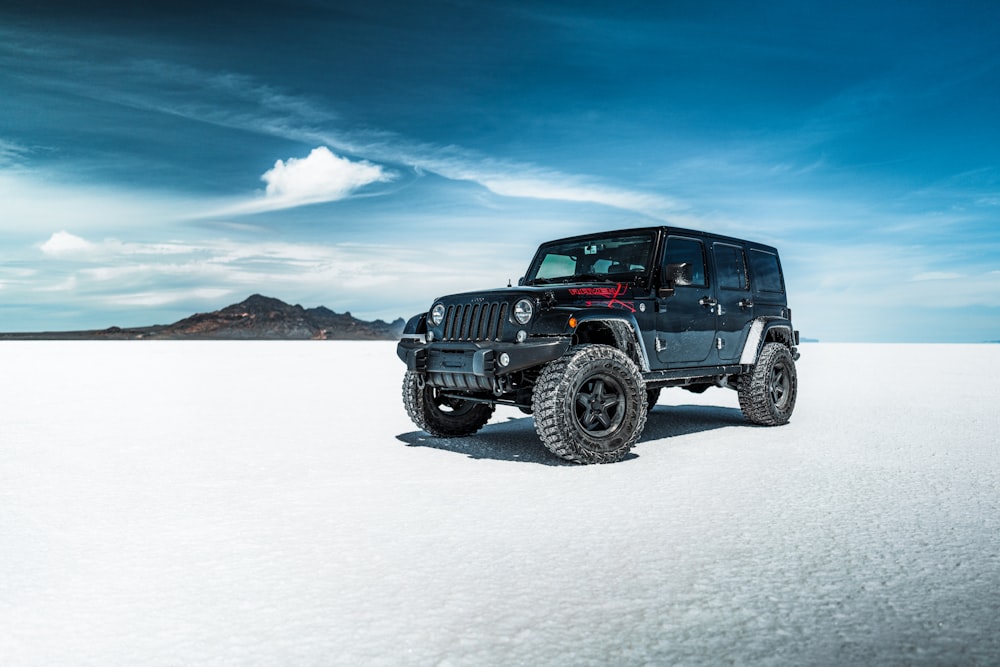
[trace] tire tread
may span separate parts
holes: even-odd
[[[793,358],[787,347],[780,343],[771,342],[764,345],[752,370],[740,376],[738,384],[739,403],[745,418],[752,423],[765,426],[778,426],[788,422],[794,407],[797,390],[797,380]],[[792,394],[787,408],[780,412],[771,400],[769,388],[769,378],[772,368],[782,357],[790,372],[790,390]]]
[[[618,462],[626,456],[640,436],[645,425],[647,413],[645,384],[637,367],[622,351],[606,345],[589,344],[572,347],[564,356],[549,363],[541,372],[534,388],[533,411],[536,431],[545,447],[555,455],[572,462],[584,464]],[[575,429],[564,409],[563,402],[573,383],[576,369],[592,362],[604,362],[622,370],[632,395],[629,399],[639,407],[635,412],[633,423],[621,446],[611,451],[601,452],[586,448],[575,436]]]
[[[439,412],[432,411],[427,405],[426,393],[428,388],[420,386],[419,375],[415,372],[409,371],[405,374],[402,386],[402,397],[405,410],[415,425],[430,435],[444,438],[469,436],[477,432],[489,421],[495,410],[495,406],[483,403],[476,405],[464,418],[458,418]]]

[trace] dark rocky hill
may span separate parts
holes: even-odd
[[[390,323],[379,320],[372,322],[356,319],[348,312],[339,314],[323,306],[307,309],[299,305],[290,305],[280,300],[255,294],[243,301],[212,312],[196,314],[171,324],[132,328],[112,327],[104,330],[88,331],[0,334],[0,339],[211,339],[227,340],[242,339],[302,340],[315,339],[364,340],[397,339],[401,333],[404,325],[402,318]]]

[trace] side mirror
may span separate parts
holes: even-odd
[[[525,277],[523,276],[518,278],[518,284],[519,286],[523,286],[525,283]]]
[[[687,262],[681,263],[674,263],[666,265],[666,277],[669,282],[675,285],[690,285],[693,281],[692,268],[691,264]]]
[[[675,286],[683,286],[692,284],[693,281],[691,264],[687,262],[681,263],[673,263],[665,265],[661,278],[661,286],[657,294],[662,297],[668,297],[673,295]]]

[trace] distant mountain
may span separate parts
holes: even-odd
[[[265,339],[282,340],[304,340],[313,339],[366,340],[397,339],[402,332],[405,323],[401,318],[389,323],[379,320],[372,322],[356,319],[348,312],[339,314],[325,307],[305,309],[300,305],[290,305],[278,299],[255,294],[243,301],[212,312],[196,314],[171,324],[132,328],[111,327],[103,330],[87,331],[0,334],[0,339],[206,339],[229,340]]]

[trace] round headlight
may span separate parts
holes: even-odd
[[[513,316],[516,322],[522,325],[526,324],[532,319],[534,306],[531,300],[527,299],[521,299],[515,303],[513,311]]]
[[[444,319],[446,310],[443,304],[439,303],[434,305],[430,313],[430,317],[431,321],[434,326],[440,326]]]

